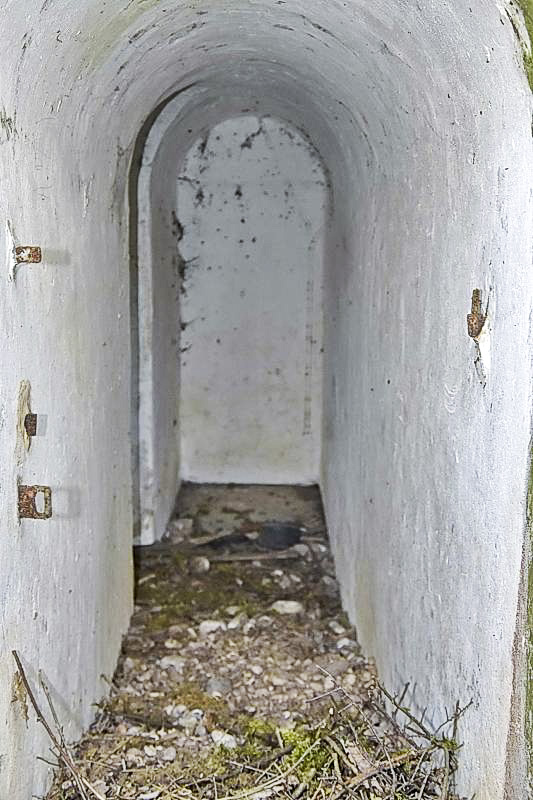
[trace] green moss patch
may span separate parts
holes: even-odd
[[[533,0],[517,0],[518,5],[523,13],[526,26],[530,39],[530,49],[529,53],[525,51],[524,54],[524,63],[530,86],[533,92]]]

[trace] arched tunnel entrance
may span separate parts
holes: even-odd
[[[47,790],[51,771],[37,759],[49,744],[27,708],[10,651],[17,650],[33,683],[45,676],[68,739],[76,739],[94,719],[94,703],[106,695],[134,607],[131,545],[158,543],[172,511],[180,481],[277,481],[320,485],[343,606],[383,684],[399,694],[409,682],[407,702],[437,728],[453,702],[473,703],[461,721],[460,793],[486,800],[527,797],[531,735],[528,607],[531,517],[530,443],[533,373],[531,358],[532,274],[531,95],[523,65],[532,61],[521,1],[259,0],[164,2],[141,0],[117,2],[47,0],[37,4],[5,4],[4,19],[11,43],[0,52],[0,210],[2,327],[0,421],[0,487],[6,510],[0,545],[2,589],[0,677],[9,691],[0,694],[0,795],[20,800]],[[40,490],[52,515],[27,517],[23,490]],[[154,649],[179,640],[158,629]],[[29,436],[25,417],[36,412],[38,436]]]
[[[247,114],[244,108],[240,116],[218,123],[202,133],[184,154],[158,144],[158,156],[153,160],[150,149],[162,134],[158,126],[146,144],[148,155],[138,177],[140,277],[138,310],[140,359],[139,412],[140,517],[145,544],[162,536],[180,480],[214,483],[313,484],[319,482],[322,429],[323,335],[323,274],[330,223],[329,181],[320,156],[306,136],[279,119]],[[190,140],[187,116],[166,137]]]

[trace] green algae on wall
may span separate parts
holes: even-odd
[[[519,6],[523,13],[526,27],[529,35],[531,46],[529,52],[524,51],[524,63],[530,86],[533,92],[533,0],[517,0]]]
[[[91,34],[87,41],[87,50],[84,55],[82,67],[90,72],[99,68],[105,61],[112,49],[118,45],[136,20],[161,2],[161,0],[136,0],[136,2],[129,2],[120,9],[115,9],[102,26],[101,19],[96,20],[91,30]],[[130,39],[137,39],[149,30],[149,26],[136,31]]]

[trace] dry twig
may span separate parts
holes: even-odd
[[[77,787],[83,800],[89,800],[87,790],[98,800],[106,800],[78,770],[64,740],[63,733],[57,718],[48,689],[42,681],[43,690],[50,706],[54,721],[57,727],[57,732],[54,731],[42,713],[26,675],[17,651],[13,649],[12,654],[17,666],[18,671],[28,697],[39,722],[43,725],[55,749],[54,755],[60,764],[69,772]]]

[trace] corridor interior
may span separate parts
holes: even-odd
[[[161,248],[161,240],[143,242],[167,213],[167,241],[174,251],[152,265],[151,297],[140,291],[139,326],[148,319],[143,303],[153,310],[151,344],[157,351],[141,353],[154,372],[141,374],[140,423],[151,423],[151,430],[139,430],[139,439],[152,444],[152,459],[140,448],[140,475],[150,479],[141,495],[142,540],[135,548],[135,607],[109,697],[76,750],[77,761],[94,797],[134,800],[205,798],[341,798],[345,792],[360,798],[434,797],[455,771],[455,745],[432,735],[413,717],[425,744],[417,744],[387,709],[374,664],[362,655],[355,629],[342,608],[320,492],[323,425],[324,335],[323,279],[331,244],[331,194],[327,170],[308,136],[278,118],[243,113],[201,132],[176,166],[174,181],[167,181],[173,162],[165,162],[165,189],[173,188],[171,199],[155,206],[163,191],[152,185],[148,213],[139,219],[140,252]],[[79,782],[63,770],[56,778],[48,800],[78,800]],[[146,209],[146,178],[140,170],[139,209]],[[180,488],[169,514],[161,511],[170,498]],[[159,172],[150,158],[150,182]],[[443,730],[455,732],[458,715]],[[440,767],[443,752],[448,758],[447,772]],[[158,275],[165,263],[170,274]]]
[[[0,542],[0,741],[0,796],[16,800],[46,796],[58,764],[53,800],[340,799],[515,798],[525,794],[533,762],[528,610],[530,578],[533,269],[531,91],[524,65],[530,63],[531,0],[47,0],[4,0],[0,69],[0,318],[0,499],[4,510]],[[72,756],[49,753],[48,733],[23,692],[21,667],[55,730],[45,682],[59,722],[58,744],[82,740]],[[471,703],[456,724],[449,716]]]

